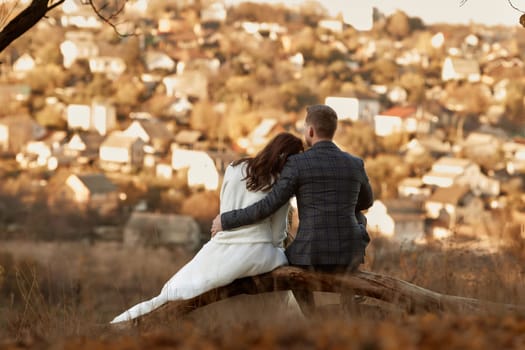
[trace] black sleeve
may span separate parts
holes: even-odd
[[[363,176],[363,181],[362,181],[358,197],[356,208],[357,211],[368,209],[372,206],[374,200],[373,197],[373,193],[368,177],[364,168],[364,163],[362,159],[361,161]]]
[[[297,170],[295,165],[293,159],[289,159],[285,165],[278,180],[276,181],[271,190],[266,197],[255,203],[245,208],[234,210],[221,214],[221,220],[222,228],[226,230],[254,223],[259,221],[271,215],[285,204],[295,193],[298,181]]]

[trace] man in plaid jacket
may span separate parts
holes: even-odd
[[[366,230],[366,221],[360,211],[369,208],[373,202],[373,195],[364,166],[363,160],[339,149],[332,140],[337,127],[337,113],[327,105],[315,105],[307,108],[304,132],[306,143],[311,147],[303,153],[290,156],[279,178],[265,198],[246,208],[223,213],[214,220],[212,227],[212,234],[225,229],[231,229],[241,226],[254,223],[267,217],[284,205],[291,197],[296,196],[298,205],[299,223],[298,231],[294,241],[287,247],[286,254],[290,264],[320,271],[331,272],[353,272],[364,260],[365,249],[370,240]]]

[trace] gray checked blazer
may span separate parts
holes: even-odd
[[[320,141],[303,153],[294,155],[289,158],[279,178],[265,198],[245,208],[222,213],[221,218],[222,227],[226,230],[253,223],[269,216],[295,195],[298,203],[299,225],[295,240],[285,251],[291,265],[315,266],[320,265],[338,265],[349,266],[362,263],[366,246],[370,239],[363,224],[359,223],[355,215],[373,204],[373,195],[364,166],[363,160],[340,150],[332,141]]]

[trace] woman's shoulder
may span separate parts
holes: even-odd
[[[230,176],[232,177],[236,175],[240,177],[244,177],[245,176],[246,162],[242,161],[244,162],[231,162],[227,167],[225,171],[225,178],[226,176]]]
[[[244,169],[247,165],[247,161],[240,160],[242,161],[234,161],[230,163],[227,167],[227,171],[229,169],[233,170],[234,169],[239,170]]]

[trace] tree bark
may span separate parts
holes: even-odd
[[[292,288],[324,292],[332,292],[353,291],[357,294],[377,299],[394,304],[410,313],[420,311],[462,313],[468,314],[475,313],[495,313],[510,312],[525,316],[525,306],[495,303],[471,298],[441,294],[418,286],[399,279],[371,272],[362,271],[349,275],[338,275],[313,272],[290,266],[285,266],[265,274],[239,279],[226,286],[215,289],[188,300],[172,301],[149,314],[143,316],[136,322],[159,320],[172,320],[184,315],[200,307],[231,297],[242,294],[255,294],[267,292],[288,290]]]

